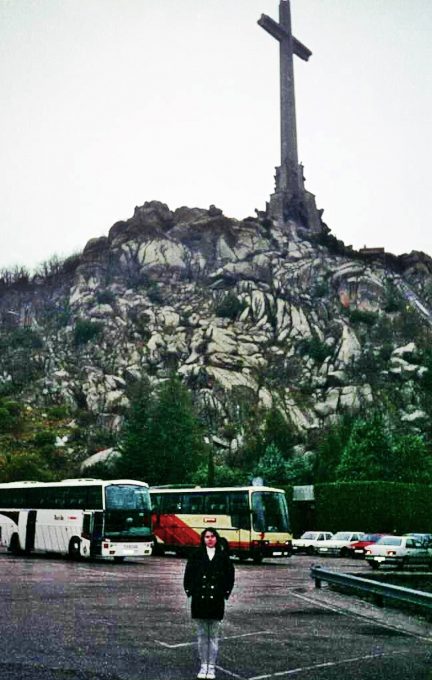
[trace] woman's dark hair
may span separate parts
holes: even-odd
[[[217,540],[216,544],[216,548],[220,548],[221,542],[220,536],[217,530],[211,527],[204,529],[201,533],[201,539],[200,544],[202,548],[205,548],[205,544],[204,537],[207,532],[211,533],[215,536]]]

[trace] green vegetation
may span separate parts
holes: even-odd
[[[103,323],[84,319],[77,319],[74,330],[74,342],[77,346],[85,344],[88,342],[97,338],[101,335],[103,328]]]
[[[107,289],[105,290],[101,290],[97,291],[96,296],[96,301],[100,304],[105,304],[112,305],[115,301],[115,295],[111,290]]]
[[[336,470],[336,478],[342,481],[357,481],[372,480],[432,483],[432,456],[424,440],[420,435],[400,433],[396,431],[391,432],[380,414],[375,414],[369,419],[359,419],[355,421],[349,438],[342,452],[341,458]]]
[[[432,487],[425,484],[415,484],[373,481],[375,482],[347,482],[315,485],[315,498],[317,526],[325,526],[334,531],[344,530],[348,527],[358,530],[368,531],[404,533],[414,530],[427,533],[432,531]]]
[[[207,460],[202,429],[194,411],[190,394],[177,377],[173,374],[167,381],[162,383],[153,391],[147,381],[142,382],[136,394],[132,399],[131,409],[120,439],[120,448],[123,455],[118,469],[123,475],[144,480],[151,484],[168,484],[183,483],[191,478],[203,461]]]
[[[10,400],[7,398],[0,398],[0,434],[7,433],[16,433],[20,431],[22,427],[22,407],[18,402]]]
[[[349,439],[355,420],[353,416],[345,415],[340,421],[333,426],[322,432],[318,442],[314,464],[313,474],[313,478],[316,483],[334,481],[336,478],[336,471],[342,456],[345,447]]]
[[[393,313],[402,311],[404,304],[404,302],[401,294],[398,290],[395,285],[390,283],[387,287],[386,292],[386,299],[384,309],[385,312],[389,313]]]
[[[372,312],[359,309],[354,309],[349,312],[349,316],[350,322],[354,324],[361,323],[365,324],[368,326],[373,326],[376,322],[378,318],[378,314],[376,312]]]
[[[150,281],[148,285],[147,293],[148,299],[154,304],[162,304],[164,301],[164,297],[161,289],[159,285],[154,281]]]
[[[227,292],[224,296],[216,305],[215,310],[216,316],[220,317],[227,318],[234,320],[241,314],[245,307],[245,303],[238,298],[236,294],[232,292]]]
[[[329,346],[324,342],[319,339],[315,334],[313,337],[303,340],[299,344],[299,350],[301,355],[306,355],[312,358],[315,362],[321,363],[331,354],[331,350]]]

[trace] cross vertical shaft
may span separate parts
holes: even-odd
[[[286,32],[286,37],[279,41],[280,51],[280,70],[281,126],[281,165],[282,169],[286,164],[292,171],[298,167],[298,159],[294,81],[293,52],[291,25],[291,15],[289,1],[280,2],[279,13],[280,24]],[[285,189],[290,188],[285,185]]]
[[[312,52],[292,35],[291,21],[290,0],[280,0],[279,9],[279,23],[263,14],[257,23],[279,42],[280,54],[280,93],[281,165],[276,171],[276,187],[270,203],[270,212],[284,221],[291,215],[300,215],[303,224],[316,230],[321,229],[312,194],[304,190],[302,167],[298,162],[295,97],[293,56],[295,55],[307,62]]]

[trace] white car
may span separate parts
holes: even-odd
[[[365,550],[365,558],[372,568],[377,569],[383,564],[388,564],[403,567],[409,564],[425,564],[432,567],[432,549],[427,547],[422,541],[412,536],[400,536],[389,535],[381,537],[375,544],[367,546]]]
[[[292,539],[292,548],[294,553],[298,553],[303,552],[307,554],[314,554],[318,546],[331,539],[333,535],[331,532],[309,531],[303,533],[299,539]]]
[[[331,539],[318,547],[317,546],[316,552],[321,555],[339,556],[346,557],[350,556],[350,544],[356,541],[362,540],[365,532],[360,532],[340,531],[333,535]]]

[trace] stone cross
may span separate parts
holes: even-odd
[[[293,54],[306,61],[311,57],[312,52],[292,35],[290,5],[289,0],[280,0],[279,13],[279,24],[264,13],[258,21],[259,25],[279,41],[280,49],[280,96],[281,118],[281,167],[277,169],[276,180],[276,193],[283,193],[288,200],[300,196],[304,191],[302,169],[298,163],[294,81]]]

